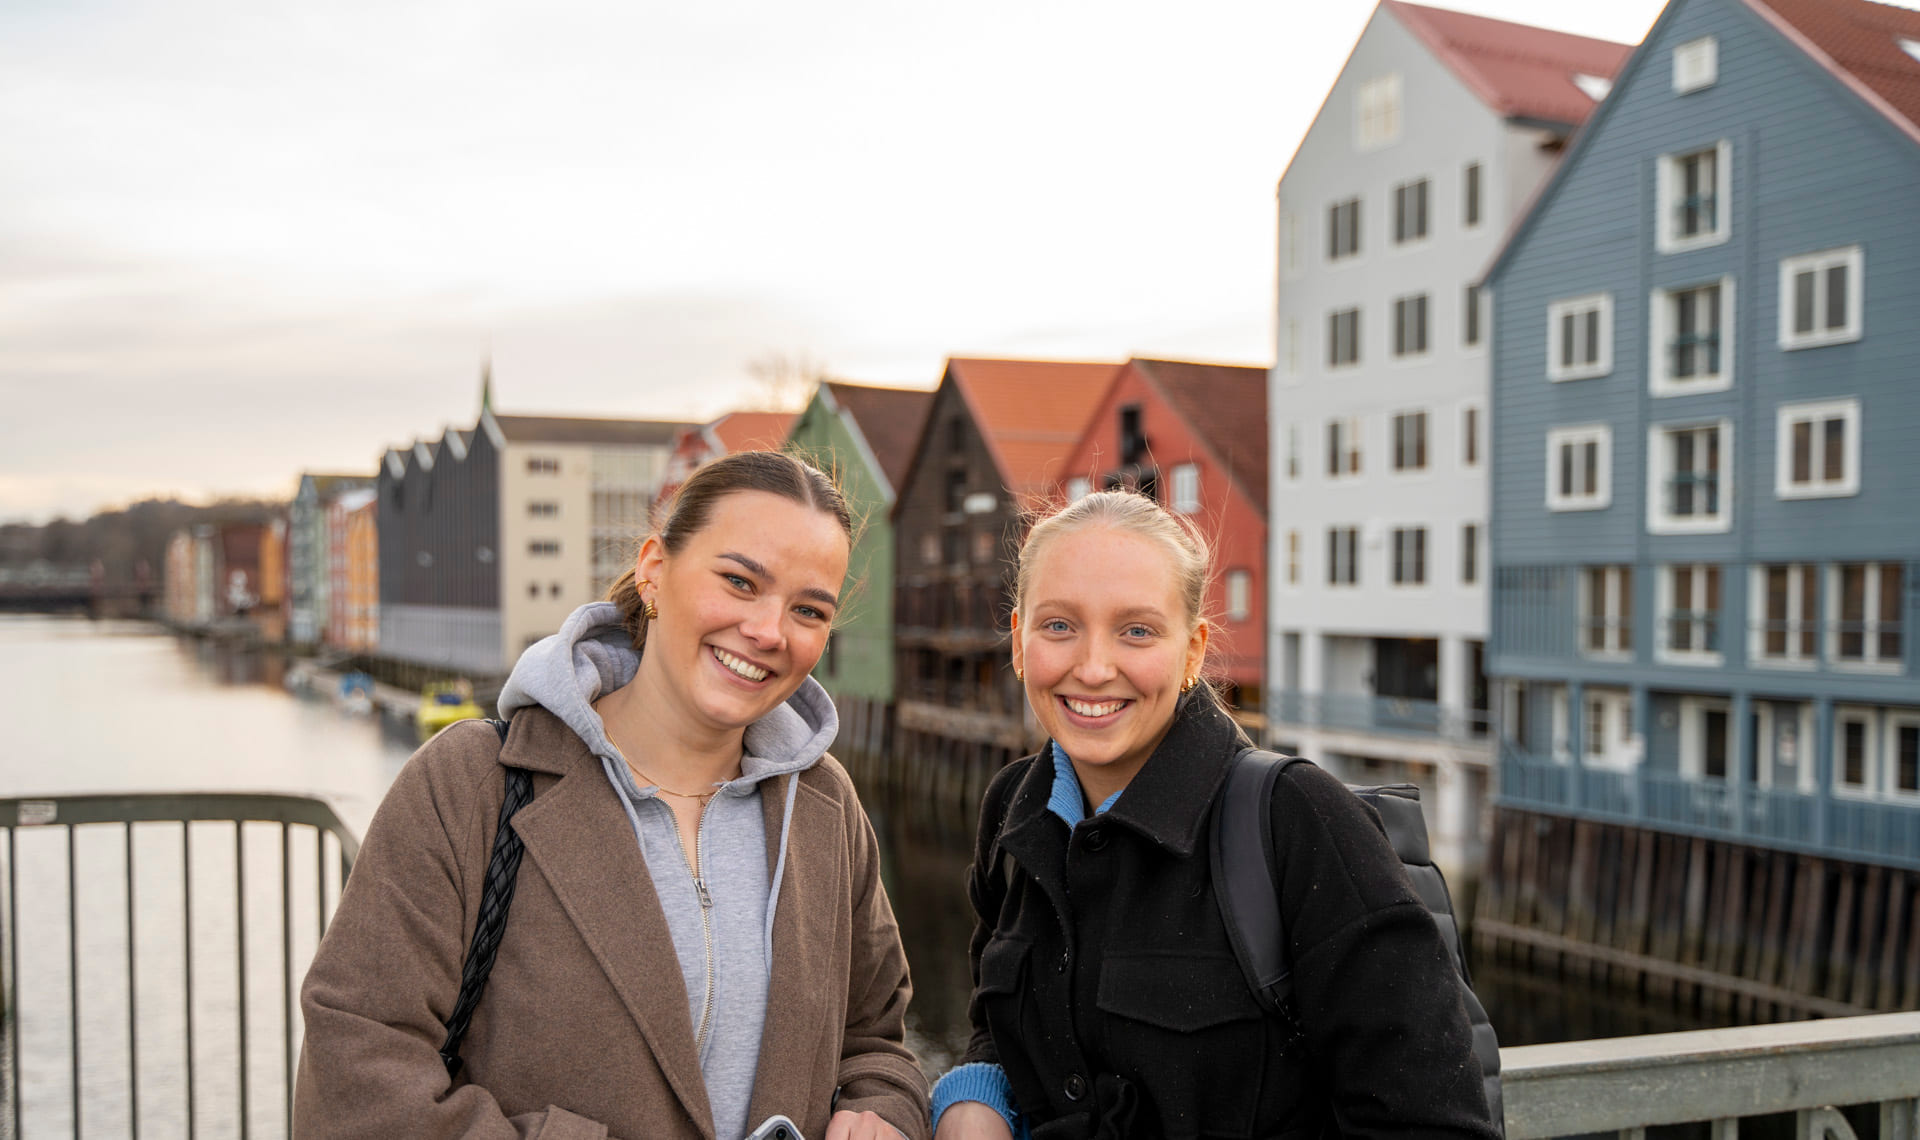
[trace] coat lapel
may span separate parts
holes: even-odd
[[[821,1068],[837,1072],[844,1017],[832,1014],[839,1006],[829,996],[846,997],[845,978],[838,979],[838,990],[828,968],[838,960],[835,949],[847,943],[851,918],[848,908],[846,826],[840,805],[802,782],[798,788],[775,912],[767,1012],[754,1091],[747,1120],[752,1125],[775,1113],[786,1113],[804,1126],[820,1090],[814,1085]],[[790,776],[760,785],[771,873],[777,863]],[[831,1063],[821,1067],[813,1050],[794,1048],[795,1041],[816,1040],[821,1050],[831,1050]]]
[[[558,782],[540,793],[514,816],[512,825],[524,842],[527,856],[538,868],[641,1031],[661,1072],[705,1137],[714,1138],[711,1111],[693,1037],[691,1017],[670,931],[625,813],[599,764],[577,737],[554,720],[555,732],[537,731],[519,749],[520,739],[511,739],[502,762],[564,773]],[[626,836],[627,842],[608,842],[608,836]]]

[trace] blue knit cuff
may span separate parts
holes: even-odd
[[[1027,1134],[1021,1115],[1013,1106],[1011,1086],[1005,1072],[999,1065],[986,1062],[972,1062],[955,1067],[942,1076],[932,1089],[931,1120],[936,1131],[941,1116],[951,1105],[964,1101],[976,1101],[987,1105],[1002,1116],[1016,1140],[1024,1140]]]

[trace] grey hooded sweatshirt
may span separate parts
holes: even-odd
[[[559,631],[528,648],[516,664],[498,702],[502,717],[510,718],[517,709],[539,704],[566,723],[598,757],[630,820],[670,930],[686,987],[695,1038],[718,1137],[743,1137],[750,1125],[746,1118],[754,1087],[767,1000],[775,906],[785,862],[798,773],[815,764],[837,734],[837,714],[825,691],[809,677],[791,699],[745,729],[742,775],[724,784],[705,810],[697,841],[702,873],[697,881],[680,842],[675,819],[654,786],[640,786],[608,736],[591,702],[633,680],[640,663],[615,604],[599,601],[576,609]],[[770,876],[760,796],[778,794],[785,800],[778,858]]]

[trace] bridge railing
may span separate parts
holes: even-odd
[[[1615,1133],[1625,1140],[1643,1140],[1650,1127],[1697,1122],[1712,1140],[1736,1140],[1741,1119],[1793,1113],[1796,1140],[1856,1140],[1855,1121],[1877,1126],[1878,1140],[1916,1140],[1916,1097],[1920,1095],[1920,1011],[1511,1048],[1502,1051],[1507,1140]]]
[[[356,854],[358,842],[322,800],[276,794],[182,793],[0,799],[0,831],[4,832],[5,890],[0,958],[4,973],[5,1104],[12,1136],[164,1133],[189,1136],[285,1135],[290,1129],[292,1080],[299,1033],[298,986]]]

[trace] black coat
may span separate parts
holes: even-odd
[[[1168,734],[1111,810],[1071,829],[1046,808],[1054,772],[1047,750],[1005,768],[985,797],[969,888],[978,921],[971,947],[973,980],[971,1061],[998,1061],[1037,1140],[1218,1137],[1415,1136],[1494,1138],[1454,967],[1426,908],[1416,897],[1373,812],[1330,776],[1309,764],[1293,764],[1275,784],[1273,845],[1302,1033],[1262,1014],[1232,954],[1211,885],[1207,831],[1212,799],[1242,741],[1232,720],[1203,694],[1184,701]]]

